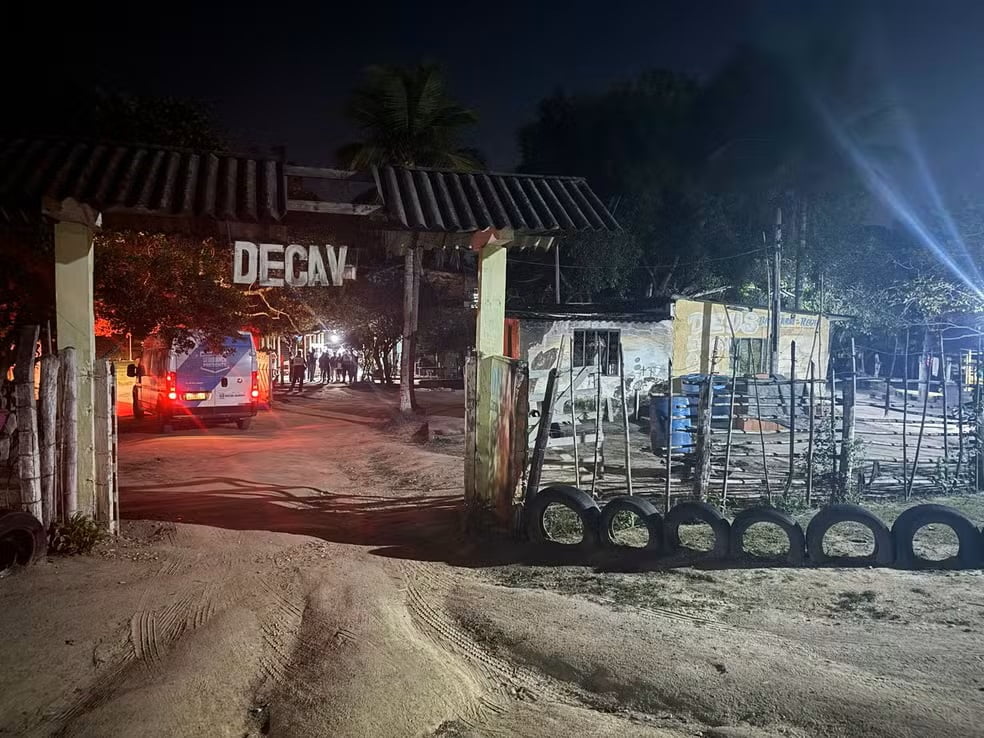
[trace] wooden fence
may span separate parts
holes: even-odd
[[[26,326],[20,329],[14,373],[14,402],[6,400],[0,406],[0,492],[3,506],[30,512],[47,527],[80,513],[93,517],[113,533],[118,529],[119,516],[117,462],[118,458],[118,440],[116,384],[113,364],[106,361],[97,361],[91,366],[80,367],[76,350],[70,347],[39,354],[39,326]],[[78,406],[80,372],[91,372],[93,380],[94,478],[86,481],[79,478],[79,455],[88,451],[79,447],[78,423],[90,420],[79,417]],[[91,482],[94,489],[80,489],[80,484],[87,485]]]
[[[608,408],[604,461],[600,476],[585,460],[591,449],[581,438],[582,455],[549,449],[541,483],[577,483],[601,497],[632,492],[654,499],[662,509],[677,499],[698,498],[738,506],[763,501],[816,505],[832,499],[892,498],[983,490],[984,484],[980,447],[984,432],[984,393],[979,355],[963,355],[920,354],[910,377],[900,361],[893,377],[873,377],[851,369],[818,378],[816,366],[799,367],[799,377],[782,379],[715,376],[696,385],[673,376],[676,403],[659,396],[662,407],[684,406],[672,412],[680,422],[669,429],[670,418],[659,419],[660,429],[650,428],[648,408],[634,397],[624,397],[623,410]],[[552,419],[553,445],[568,446],[591,424],[577,418],[567,423],[568,406],[559,400]],[[664,439],[674,439],[668,458]],[[851,367],[850,353],[838,365]]]

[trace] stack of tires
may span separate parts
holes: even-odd
[[[984,568],[984,533],[956,509],[936,504],[920,504],[903,511],[890,529],[877,516],[860,506],[852,504],[832,504],[818,511],[805,530],[792,517],[772,507],[760,506],[743,510],[730,522],[709,503],[688,501],[677,504],[663,518],[650,501],[636,496],[617,497],[607,501],[603,508],[581,489],[565,485],[552,485],[541,490],[528,504],[524,511],[525,529],[530,540],[536,543],[558,545],[550,536],[544,521],[548,508],[559,504],[573,512],[580,521],[580,540],[569,546],[587,552],[600,550],[653,557],[681,553],[680,529],[682,525],[698,522],[708,524],[715,538],[704,559],[747,559],[744,543],[745,532],[756,523],[772,524],[782,530],[789,542],[784,564],[791,566],[870,566],[915,569],[935,568],[962,569]],[[870,530],[874,541],[873,550],[867,556],[836,557],[824,552],[824,537],[833,526],[845,522],[860,524]],[[957,537],[960,546],[955,556],[937,561],[919,557],[914,550],[914,536],[921,527],[934,524],[951,527]],[[620,545],[612,527],[620,513],[630,513],[638,519],[648,532],[648,542],[640,547]]]

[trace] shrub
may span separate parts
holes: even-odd
[[[85,554],[90,552],[101,541],[107,536],[106,531],[93,519],[81,513],[77,513],[64,523],[53,523],[49,532],[49,551],[54,554],[66,555]]]

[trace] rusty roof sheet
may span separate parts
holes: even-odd
[[[620,230],[618,223],[583,178],[483,172],[471,172],[405,167],[383,166],[374,169],[378,189],[388,216],[410,230],[449,232],[470,232],[487,228],[512,229],[518,233],[543,234]]]
[[[31,206],[46,197],[62,200],[71,198],[90,205],[103,212],[172,217],[203,217],[221,221],[278,222],[283,218],[286,208],[283,161],[271,158],[260,158],[158,147],[37,139],[0,140],[0,203],[10,206]]]

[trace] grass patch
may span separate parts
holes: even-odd
[[[668,572],[664,574],[648,573],[642,574],[600,573],[550,567],[532,567],[517,565],[494,569],[489,571],[496,582],[502,586],[526,589],[539,589],[564,594],[582,596],[616,608],[653,608],[705,612],[718,611],[720,603],[694,592],[693,583],[667,578]],[[716,581],[698,572],[693,578],[702,581]]]
[[[777,525],[765,522],[759,522],[748,527],[744,534],[742,544],[746,553],[751,556],[768,559],[785,558],[789,552],[789,540],[785,532]]]
[[[868,527],[858,523],[850,522],[841,522],[830,527],[823,538],[823,547],[826,554],[833,557],[862,557],[874,554],[875,544],[873,532]]]
[[[838,594],[838,600],[830,609],[836,613],[849,613],[877,620],[901,620],[900,615],[889,610],[875,605],[877,595],[875,591],[869,589],[858,592],[845,591]]]
[[[649,542],[649,532],[644,522],[634,513],[626,509],[617,513],[612,519],[611,528],[612,540],[618,545],[636,548],[644,548]]]
[[[681,524],[678,529],[678,533],[681,546],[693,551],[704,552],[710,551],[713,547],[715,539],[715,535],[711,526],[706,523]]]
[[[584,534],[582,522],[577,513],[568,506],[560,504],[551,504],[545,510],[542,518],[544,530],[548,538],[555,542],[568,545],[580,543]]]

